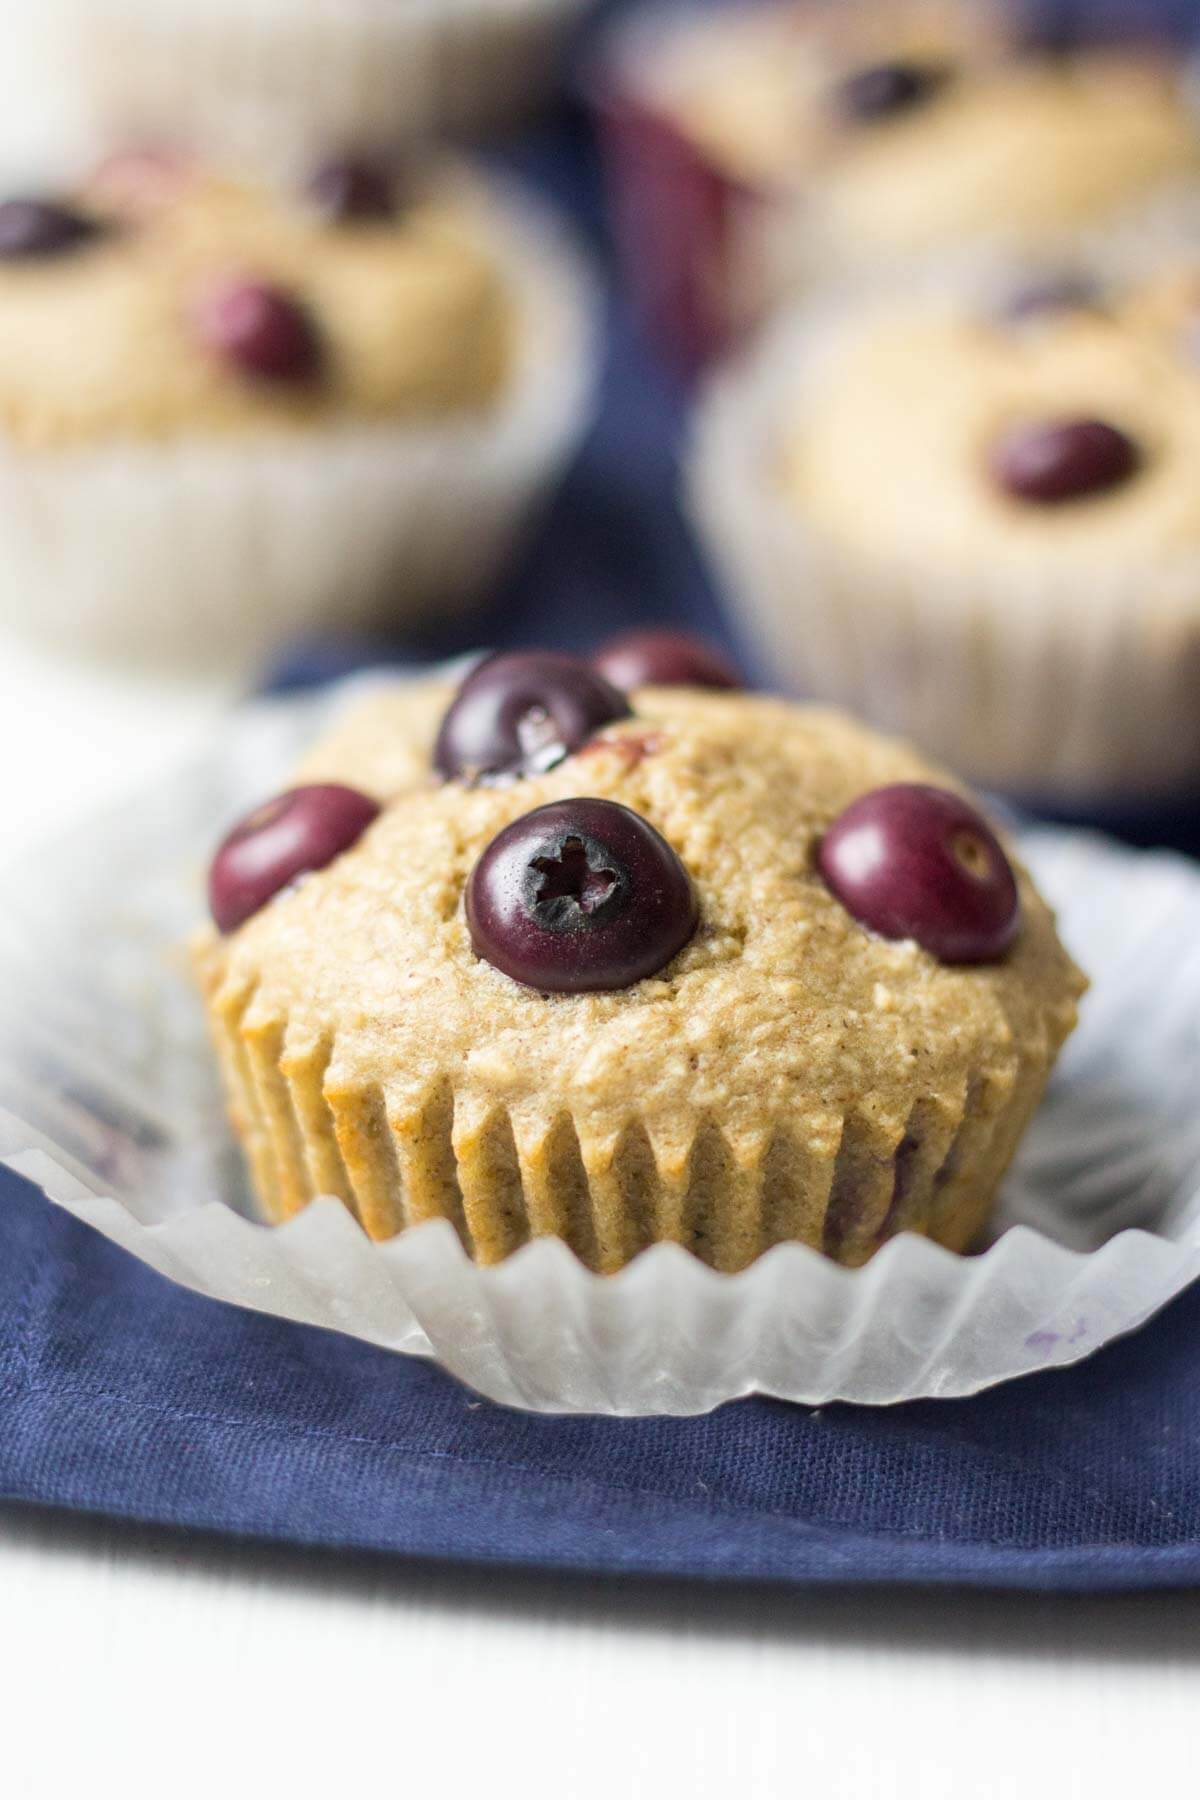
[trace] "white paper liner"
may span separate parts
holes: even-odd
[[[455,166],[441,170],[434,186],[465,211],[497,258],[516,303],[515,363],[506,392],[485,409],[432,420],[311,428],[264,437],[198,436],[166,444],[123,442],[54,453],[0,446],[0,615],[4,622],[79,651],[172,668],[250,669],[285,636],[324,627],[350,632],[372,624],[398,626],[434,613],[442,620],[475,604],[578,442],[592,406],[598,367],[598,300],[594,277],[565,227],[519,186]]]
[[[759,207],[745,209],[735,265],[760,319],[791,299],[820,298],[850,304],[879,293],[958,287],[991,270],[1003,287],[1025,268],[1093,268],[1118,275],[1139,270],[1147,273],[1189,252],[1200,228],[1200,177],[1165,182],[1100,217],[1028,236],[980,228],[908,253],[872,251],[864,241],[838,242],[822,218],[818,191],[784,190],[762,196]]]
[[[783,457],[806,417],[807,392],[826,381],[841,344],[898,304],[894,294],[852,304],[829,298],[783,315],[749,350],[714,376],[696,412],[687,481],[693,520],[722,578],[724,593],[771,678],[789,690],[849,707],[878,726],[912,739],[980,784],[1071,804],[1167,795],[1200,783],[1200,720],[1194,699],[1200,672],[1200,552],[1107,569],[1013,568],[982,560],[967,579],[932,560],[874,555],[871,520],[864,511],[862,556],[825,537],[782,486]],[[955,315],[966,293],[980,306],[997,266],[984,262],[949,285],[935,275],[920,290]]]
[[[171,1279],[207,1295],[436,1360],[491,1399],[538,1411],[691,1414],[753,1391],[815,1404],[837,1399],[874,1404],[973,1392],[1010,1377],[1075,1361],[1146,1319],[1200,1272],[1200,871],[1173,857],[1131,853],[1084,834],[1032,831],[1021,845],[1095,987],[1003,1195],[1000,1223],[1010,1227],[984,1255],[963,1259],[911,1235],[893,1240],[862,1270],[843,1270],[802,1245],[777,1246],[741,1275],[715,1274],[674,1245],[652,1248],[616,1277],[593,1276],[556,1240],[531,1243],[498,1268],[476,1269],[445,1222],[429,1222],[385,1244],[372,1244],[337,1200],[323,1199],[281,1228],[253,1223],[240,1159],[227,1130],[204,1026],[177,944],[199,913],[203,854],[231,818],[275,788],[342,696],[260,705],[235,717],[208,755],[21,868],[0,886],[0,978],[6,998],[0,1049],[0,1155],[68,1210]]]
[[[343,146],[396,145],[440,134],[498,129],[526,117],[551,94],[566,33],[582,8],[582,0],[67,0],[67,23],[75,42],[70,64],[85,108],[101,135],[136,141],[180,141],[276,169],[298,157],[309,161]]]

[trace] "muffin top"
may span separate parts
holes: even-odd
[[[510,300],[477,211],[460,193],[358,165],[329,165],[294,192],[272,190],[191,165],[144,157],[114,158],[71,196],[0,203],[0,426],[22,448],[62,449],[110,440],[171,440],[183,434],[238,435],[275,433],[321,424],[429,418],[489,406],[507,378],[512,327]]]
[[[206,987],[219,1004],[245,1004],[242,1031],[282,1032],[284,1059],[327,1047],[326,1091],[380,1089],[397,1117],[414,1108],[439,1082],[452,1081],[457,1107],[506,1108],[517,1126],[571,1114],[584,1144],[607,1140],[637,1115],[657,1141],[690,1141],[702,1116],[718,1112],[731,1142],[748,1141],[785,1115],[816,1144],[835,1135],[851,1104],[900,1129],[919,1095],[961,1105],[968,1084],[1011,1084],[1021,1052],[1066,1035],[1082,983],[1026,873],[1016,869],[1015,929],[987,962],[953,965],[912,940],[876,936],[836,896],[817,856],[850,803],[893,784],[935,784],[953,810],[958,789],[914,752],[833,713],[740,694],[649,687],[630,696],[632,713],[606,722],[576,750],[542,772],[489,784],[433,775],[432,719],[448,698],[441,685],[377,692],[305,763],[304,778],[343,781],[384,804],[349,848],[222,935],[207,934],[197,952]],[[588,991],[542,991],[501,971],[479,914],[480,861],[505,828],[559,802],[568,820],[599,800],[630,811],[653,838],[651,879],[633,862],[632,918],[653,939],[667,892],[670,937],[660,967],[627,985]],[[564,892],[577,875],[612,886],[618,876],[591,848],[583,825],[532,867],[545,871],[545,894]],[[694,913],[678,906],[672,869],[691,893]],[[969,827],[963,840],[968,863],[979,848]]]
[[[843,116],[838,97],[841,85],[863,71],[902,64],[915,68],[987,69],[1002,52],[1005,44],[996,9],[960,0],[867,0],[854,6],[814,4],[809,0],[762,0],[670,23],[659,37],[656,54],[640,56],[632,76],[721,169],[751,184],[772,186],[800,178],[838,143]]]
[[[1080,605],[1092,607],[1113,572],[1176,566],[1191,577],[1180,590],[1190,607],[1196,604],[1195,557],[1200,548],[1200,501],[1193,475],[1200,453],[1200,273],[1159,275],[1132,292],[1086,292],[1073,277],[1037,278],[1025,292],[912,299],[843,316],[801,354],[803,369],[777,441],[779,478],[810,528],[863,561],[948,574],[1001,569],[1039,579],[1078,570]]]
[[[1101,52],[1069,58],[999,56],[996,43],[965,28],[977,15],[968,6],[956,24],[943,8],[869,8],[856,25],[814,27],[811,8],[800,6],[737,12],[677,35],[648,79],[656,100],[721,169],[754,187],[801,187],[813,213],[808,228],[848,260],[932,249],[964,234],[1035,244],[1063,228],[1092,225],[1136,204],[1146,192],[1200,173],[1200,144],[1181,76],[1166,62]],[[832,9],[853,18],[858,8]]]

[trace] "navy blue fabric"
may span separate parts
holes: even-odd
[[[705,1419],[629,1421],[529,1417],[480,1401],[434,1368],[353,1342],[202,1300],[173,1287],[76,1223],[13,1177],[0,1173],[0,1497],[305,1544],[547,1568],[790,1582],[903,1581],[1082,1590],[1200,1583],[1200,1290],[1184,1296],[1146,1329],[1073,1370],[1032,1378],[974,1399],[872,1411],[838,1406],[816,1411],[765,1401],[738,1402]],[[624,313],[613,304],[602,414],[544,527],[471,630],[398,643],[324,642],[295,647],[269,676],[276,688],[312,682],[373,659],[443,655],[472,641],[577,644],[645,616],[676,618],[725,637],[712,590],[675,505],[675,460],[685,420],[684,399],[653,366]],[[578,121],[567,120],[504,159],[561,199],[604,253],[592,152]],[[1145,838],[1200,843],[1200,805],[1116,822]]]
[[[741,1401],[703,1419],[626,1421],[528,1416],[481,1402],[434,1368],[350,1341],[206,1301],[176,1289],[11,1179],[0,1189],[0,1496],[307,1544],[575,1570],[807,1581],[914,1581],[1081,1590],[1200,1583],[1200,1292],[1185,1296],[1145,1331],[1073,1371],[1037,1376],[965,1402],[931,1402],[878,1411],[837,1406],[815,1411],[768,1401]]]

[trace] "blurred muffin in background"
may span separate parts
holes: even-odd
[[[1181,207],[1193,224],[1200,209],[1200,141],[1183,74],[1166,59],[1111,50],[1069,57],[1028,54],[1005,42],[1001,12],[963,0],[836,5],[833,0],[777,1],[684,16],[651,12],[616,35],[598,84],[618,229],[642,307],[661,343],[687,366],[695,366],[783,295],[820,285],[891,282],[968,254],[1034,252],[1069,233],[1177,234]]]
[[[1073,804],[1164,796],[1200,785],[1200,313],[1200,263],[1147,278],[1132,292],[1046,272],[1007,291],[909,294],[783,319],[750,354],[716,379],[701,405],[690,472],[694,513],[745,630],[787,686],[856,709],[957,763],[975,779],[1032,800]]]
[[[558,474],[583,424],[593,380],[593,310],[589,278],[556,226],[523,198],[456,167],[396,175],[368,162],[330,162],[290,189],[268,189],[168,157],[116,156],[70,197],[0,203],[0,589],[5,617],[79,649],[155,661],[242,669],[292,631],[402,622],[464,606],[494,574],[534,504]]]
[[[552,92],[566,32],[581,9],[582,0],[66,0],[76,82],[99,131],[110,141],[185,141],[199,149],[271,166],[302,155],[315,140],[343,150],[368,142],[401,146],[434,134],[489,131],[529,116]]]

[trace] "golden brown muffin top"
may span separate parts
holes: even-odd
[[[791,398],[780,407],[777,476],[785,493],[820,537],[859,558],[910,574],[927,569],[934,589],[941,574],[1004,569],[1033,580],[1077,569],[1079,605],[1097,606],[1109,575],[1145,570],[1147,616],[1177,591],[1154,576],[1190,569],[1191,579],[1176,595],[1194,609],[1198,596],[1195,559],[1200,548],[1200,501],[1193,475],[1200,453],[1200,271],[1164,274],[1127,292],[1100,290],[1094,304],[1045,308],[1022,317],[1008,309],[1002,284],[990,295],[918,298],[844,314],[811,339]],[[996,479],[997,447],[1013,433],[1080,419],[1104,422],[1125,434],[1137,457],[1129,477],[1058,505],[1032,504]]]
[[[829,10],[855,16],[859,8],[761,7],[725,15],[676,33],[644,80],[654,99],[721,170],[755,187],[806,189],[810,231],[844,262],[937,250],[965,235],[1034,244],[1064,229],[1092,226],[1138,204],[1147,193],[1200,175],[1200,141],[1181,74],[1163,60],[1100,52],[1065,58],[1005,57],[941,8],[869,8],[857,27],[827,23]],[[840,83],[875,61],[906,62],[942,71],[944,77],[923,102],[884,116],[855,120],[839,108]]]
[[[303,765],[305,777],[338,778],[387,800],[382,813],[350,851],[280,895],[226,939],[207,938],[199,958],[210,995],[250,995],[241,1028],[283,1031],[283,1060],[328,1045],[327,1090],[377,1085],[396,1114],[409,1113],[435,1084],[449,1079],[465,1107],[506,1106],[518,1125],[572,1114],[582,1142],[601,1142],[637,1114],[656,1138],[689,1137],[703,1114],[717,1114],[735,1144],[786,1116],[815,1143],[836,1131],[849,1104],[902,1127],[917,1094],[959,1103],[970,1081],[1011,1081],[1019,1051],[1066,1035],[1083,981],[1058,942],[1051,914],[1021,870],[1022,926],[1008,954],[989,966],[947,967],[912,942],[885,942],[856,923],[815,870],[814,848],[833,819],[859,794],[897,780],[953,784],[911,750],[833,713],[753,696],[648,688],[632,696],[636,716],[614,723],[547,774],[496,787],[437,781],[417,764],[446,690],[417,686],[375,694]],[[474,953],[463,915],[464,885],[481,853],[504,825],[544,803],[584,795],[619,801],[652,823],[680,857],[698,895],[697,934],[659,974],[620,991],[546,996],[517,984]]]
[[[107,174],[69,197],[69,204],[106,228],[60,255],[0,260],[0,427],[21,447],[59,449],[114,440],[171,440],[185,434],[259,436],[320,425],[429,418],[488,407],[504,385],[510,357],[511,303],[476,210],[458,191],[427,184],[399,197],[395,218],[333,222],[301,192],[287,193],[191,166],[133,194]],[[216,292],[238,283],[267,284],[300,307],[315,332],[320,362],[310,378],[258,380],[207,343],[197,320]]]

